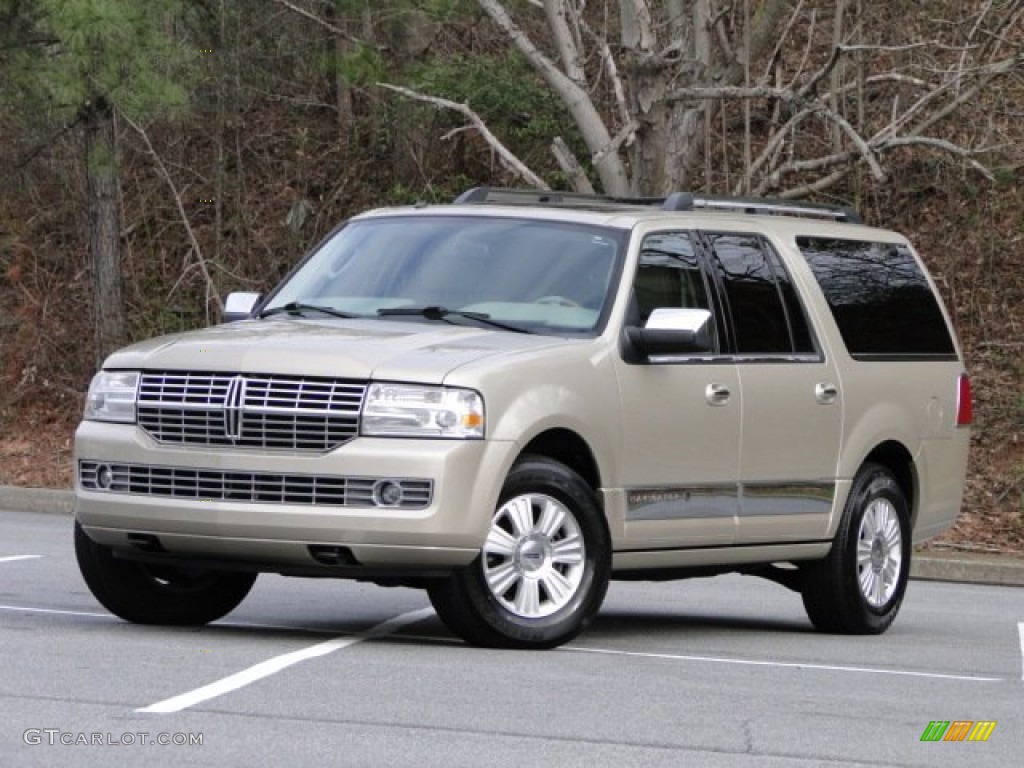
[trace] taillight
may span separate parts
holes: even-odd
[[[959,375],[958,386],[956,426],[968,426],[972,423],[973,417],[973,407],[970,381],[968,375],[966,373]]]

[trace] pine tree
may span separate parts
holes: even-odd
[[[63,127],[82,130],[82,158],[85,169],[89,247],[94,289],[94,338],[98,362],[125,340],[124,317],[121,295],[120,239],[121,217],[118,183],[117,114],[146,120],[184,108],[192,54],[176,35],[184,10],[179,0],[7,0],[0,4],[0,41],[5,52],[0,59],[2,102],[12,105],[60,133]]]

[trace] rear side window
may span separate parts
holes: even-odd
[[[814,354],[815,350],[804,314],[791,281],[775,251],[761,237],[750,235],[706,233],[711,248],[713,264],[723,290],[732,324],[734,352],[743,355],[799,355]]]
[[[886,358],[955,357],[955,347],[939,304],[924,274],[910,250],[905,245],[825,238],[799,237],[797,243],[825,296],[850,355],[857,359]]]

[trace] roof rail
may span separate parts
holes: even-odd
[[[697,196],[688,192],[676,192],[665,198],[661,209],[676,211],[686,211],[698,208],[705,208],[753,214],[784,215],[807,217],[826,218],[843,222],[862,223],[861,217],[852,207],[766,198],[709,196]]]
[[[618,207],[627,206],[640,206],[647,207],[661,205],[665,199],[660,197],[642,198],[628,198],[575,192],[529,189],[474,187],[460,194],[453,202],[457,204],[470,204],[485,203],[515,205],[519,204],[532,205],[545,204],[559,206],[597,207],[602,206]]]
[[[475,187],[464,192],[453,201],[458,204],[552,205],[570,207],[656,207],[668,211],[690,211],[700,208],[737,212],[747,214],[782,215],[831,219],[840,222],[861,223],[862,219],[851,207],[765,198],[710,196],[698,196],[689,192],[675,192],[666,197],[629,198],[561,191]]]

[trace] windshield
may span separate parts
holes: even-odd
[[[604,315],[626,233],[618,230],[576,224],[505,218],[442,216],[401,216],[352,222],[334,234],[282,285],[263,309],[264,314],[283,307],[308,305],[356,315],[472,324],[485,318],[538,333],[594,333]],[[402,308],[426,312],[393,312]]]

